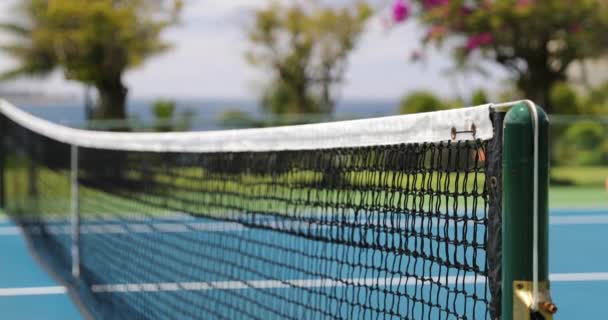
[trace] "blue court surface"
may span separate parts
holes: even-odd
[[[602,209],[555,209],[551,211],[550,230],[550,266],[553,298],[559,309],[556,319],[578,319],[595,318],[604,315],[604,306],[608,293],[608,241],[605,241],[608,230],[608,208]],[[26,244],[18,228],[9,220],[0,218],[0,246],[3,261],[0,265],[0,319],[81,319],[80,314],[62,287],[46,274],[29,254]],[[136,288],[101,286],[95,289],[99,292],[124,290],[127,295],[146,290],[144,286]],[[221,282],[228,287],[208,289],[210,297],[214,295],[229,295],[235,288],[229,287],[231,282]],[[286,273],[281,276],[292,279],[304,279],[308,285],[314,285],[314,279],[300,275]],[[251,297],[251,299],[262,299],[271,304],[272,296]],[[216,279],[210,279],[218,284],[224,279],[220,276]],[[315,264],[304,266],[314,271]],[[293,290],[279,287],[276,290]],[[297,297],[299,293],[294,291],[293,298]],[[229,255],[223,259],[232,259]],[[92,231],[90,236],[97,236]],[[112,283],[109,278],[107,283]]]

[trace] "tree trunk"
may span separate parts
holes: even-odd
[[[287,85],[291,87],[293,95],[295,105],[294,106],[295,110],[290,110],[290,112],[298,114],[305,114],[314,113],[315,108],[314,104],[311,100],[308,95],[308,89],[309,85],[307,81],[303,80],[298,81],[294,81]]]
[[[520,74],[517,84],[518,88],[525,94],[525,98],[533,101],[544,109],[547,113],[551,114],[553,112],[553,108],[551,100],[551,90],[556,83],[566,80],[566,75],[562,72],[554,70],[549,66],[548,55],[547,53],[537,56],[528,58],[527,61],[528,67],[526,71]]]
[[[333,112],[334,104],[331,93],[332,77],[331,70],[332,72],[332,65],[324,65],[322,77],[320,82],[321,88],[321,95],[320,99],[321,99],[319,108],[321,113],[327,114],[331,114]]]
[[[122,83],[120,79],[103,83],[98,83],[96,86],[99,96],[97,107],[92,118],[101,120],[110,119],[126,119],[126,101],[128,90]]]
[[[320,112],[324,114],[330,114],[333,112],[334,106],[334,102],[331,95],[331,84],[330,80],[324,80],[322,84],[322,86]]]
[[[563,80],[564,76],[552,72],[541,74],[534,74],[534,71],[533,71],[521,76],[518,82],[518,88],[522,91],[526,98],[531,100],[543,108],[546,112],[550,114],[553,112],[553,108],[551,100],[551,89],[556,83]]]

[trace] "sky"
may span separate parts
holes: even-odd
[[[127,73],[125,79],[133,98],[174,98],[257,99],[268,77],[267,71],[248,65],[243,56],[249,46],[246,39],[247,24],[251,22],[251,14],[255,9],[267,4],[268,0],[187,0],[181,24],[166,31],[162,36],[174,46],[168,53],[148,59],[145,64]],[[471,91],[480,88],[495,90],[506,76],[497,68],[493,68],[491,79],[480,75],[449,75],[446,71],[453,66],[448,50],[425,49],[425,62],[412,62],[409,57],[413,51],[420,49],[421,28],[412,21],[393,28],[386,28],[382,20],[389,12],[382,12],[370,21],[357,47],[350,56],[349,66],[341,92],[341,98],[349,100],[361,99],[378,100],[389,100],[398,99],[409,92],[421,89],[431,90],[444,97],[468,96]],[[21,80],[9,86],[18,90],[24,89],[59,95],[79,95],[82,91],[81,85],[63,80],[62,74],[57,73],[49,78]],[[14,0],[1,0],[0,5],[0,20],[10,16]],[[15,61],[0,53],[0,71],[11,67]],[[376,0],[378,6],[389,0]]]

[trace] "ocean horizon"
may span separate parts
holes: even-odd
[[[225,111],[238,111],[243,112],[256,119],[262,119],[273,116],[264,113],[260,104],[254,100],[220,99],[173,99],[176,103],[176,115],[187,113],[191,114],[191,130],[214,130],[221,129],[220,118]],[[16,105],[29,113],[53,122],[75,127],[82,127],[86,125],[85,101],[67,100],[66,101],[30,102],[17,102]],[[334,113],[326,119],[352,119],[378,117],[398,114],[398,101],[390,100],[343,100],[337,104]],[[145,123],[151,123],[154,119],[152,106],[156,99],[130,99],[127,105],[128,118]]]

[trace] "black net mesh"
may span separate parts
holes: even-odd
[[[3,117],[3,206],[23,227],[35,253],[68,287],[87,315],[101,319],[325,319],[492,319],[499,308],[500,237],[495,234],[500,228],[499,182],[501,140],[415,144],[317,150],[221,153],[150,153],[78,148],[80,277],[71,275],[70,146],[37,135]]]

